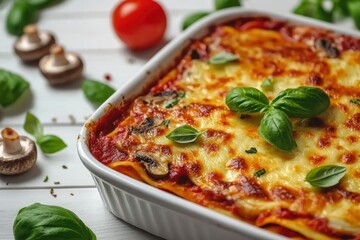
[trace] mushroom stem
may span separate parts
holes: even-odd
[[[41,42],[41,40],[39,36],[38,31],[35,25],[27,25],[26,27],[25,25],[24,32],[25,34],[28,39],[29,42],[32,43],[37,43]]]
[[[4,146],[3,144],[4,152],[10,154],[14,154],[19,152],[22,151],[22,147],[20,142],[20,138],[17,132],[10,128],[4,128],[1,132],[1,133],[3,140]]]
[[[67,60],[65,56],[65,52],[63,47],[58,45],[54,45],[51,49],[51,54],[53,57],[53,65],[56,66],[61,66],[68,65],[70,64],[68,60]]]

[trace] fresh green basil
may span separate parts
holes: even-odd
[[[215,9],[218,10],[219,10],[232,7],[237,7],[242,5],[241,1],[239,0],[215,0]]]
[[[225,64],[231,62],[237,61],[239,58],[239,56],[231,53],[225,52],[221,52],[213,56],[209,59],[209,64],[216,65],[220,65]]]
[[[281,150],[289,152],[296,146],[293,136],[292,125],[286,113],[280,110],[272,108],[267,111],[261,121],[260,126],[258,130],[259,135],[269,143],[274,146]]]
[[[201,131],[201,132],[189,125],[182,125],[171,132],[165,137],[168,138],[168,139],[178,143],[190,143],[195,142],[197,138],[205,132],[206,131]]]
[[[13,1],[13,4],[8,13],[6,19],[6,28],[8,33],[18,36],[20,36],[23,32],[24,27],[29,24],[33,23],[37,20],[38,13],[37,9],[33,6],[26,0],[15,0],[17,1]]]
[[[12,104],[28,89],[29,89],[30,84],[24,79],[20,76],[14,73],[4,70],[5,69],[0,69],[0,106],[5,107],[6,107]]]
[[[33,239],[44,240],[65,240],[69,239],[88,240],[97,240],[96,236],[92,230],[86,226],[78,216],[69,210],[58,206],[44,205],[39,203],[35,203],[27,207],[20,209],[14,221],[13,228],[14,236],[15,240]]]
[[[346,1],[348,2],[348,6],[351,17],[352,17],[355,24],[358,30],[359,28],[360,30],[360,1],[359,1],[349,0],[351,1]]]
[[[37,138],[43,135],[43,126],[40,122],[36,116],[29,112],[27,112],[26,115],[25,123],[24,123],[23,127],[25,131]]]
[[[250,149],[244,151],[248,154],[256,154],[257,153],[257,149],[255,147],[251,147]]]
[[[66,143],[60,138],[54,135],[43,135],[39,137],[38,137],[36,142],[44,153],[49,154],[51,154],[60,151],[65,148],[67,147]]]
[[[186,92],[179,92],[178,91],[177,96],[175,99],[171,99],[170,101],[165,104],[165,108],[171,108],[177,105],[180,101],[180,100],[186,96]]]
[[[209,12],[196,12],[198,13],[194,13],[186,17],[182,25],[182,30],[185,30],[186,29],[191,25],[197,21],[210,14]]]
[[[350,102],[354,104],[360,105],[360,98],[356,98],[358,99],[351,99]]]
[[[350,12],[349,14],[348,2],[350,1],[346,0],[332,0],[333,6],[331,11],[333,15],[334,16],[338,15],[339,16],[349,16]]]
[[[227,95],[225,100],[226,104],[230,109],[231,111],[235,112],[248,113],[252,113],[256,112],[265,111],[268,107],[269,102],[268,99],[262,92],[255,88],[248,87],[244,87],[242,88],[235,88],[231,89]]]
[[[322,188],[326,188],[331,187],[339,183],[339,182],[345,175],[346,169],[347,171],[346,167],[339,166],[335,165],[325,165],[327,166],[322,166],[315,168],[308,172],[304,180],[308,182],[313,186]]]
[[[81,87],[84,94],[87,99],[92,103],[98,106],[100,105],[110,97],[115,91],[113,88],[105,84],[95,80],[84,80],[82,83]]]
[[[332,12],[325,9],[323,5],[323,0],[302,0],[293,10],[294,13],[297,14],[313,18],[318,19],[323,21],[332,22]]]
[[[24,130],[35,137],[37,143],[42,151],[47,154],[51,154],[59,151],[67,147],[66,143],[60,138],[58,136],[52,135],[44,135],[43,130],[43,126],[39,120],[36,116],[29,112],[27,112],[24,124],[23,126]]]
[[[264,80],[261,85],[261,89],[265,90],[269,90],[268,91],[273,89],[273,87],[274,79],[272,78],[268,78]]]
[[[265,174],[266,172],[267,171],[263,168],[261,169],[260,169],[254,173],[255,178],[256,177],[259,177]]]
[[[270,106],[283,111],[287,114],[288,117],[292,118],[296,117],[301,118],[307,118],[315,116],[320,114],[327,110],[330,105],[330,98],[322,89],[314,87],[303,86],[297,88],[291,89],[287,89],[279,93],[276,97],[271,103]]]

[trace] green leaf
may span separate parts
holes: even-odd
[[[171,120],[167,119],[163,122],[163,124],[167,129],[169,127],[170,121]]]
[[[180,101],[180,100],[186,96],[186,92],[178,92],[177,95],[178,96],[174,99],[173,99],[166,103],[165,108],[171,108],[177,105]]]
[[[38,203],[36,203],[21,209],[16,216],[13,226],[14,238],[17,240],[31,239],[44,240],[96,240],[96,236],[91,229],[86,226],[78,216],[69,210],[58,206],[45,205]]]
[[[259,135],[269,143],[275,147],[281,150],[289,152],[296,146],[296,144],[293,138],[293,134],[291,122],[289,120],[287,116],[283,111],[276,109],[269,109],[265,114],[261,121],[260,126],[258,130]]]
[[[16,74],[9,71],[3,70],[5,69],[0,69],[0,106],[5,107],[6,107],[12,104],[29,88],[30,84],[20,76]]]
[[[346,167],[339,166],[333,165],[325,165],[327,166],[322,166],[312,169],[306,176],[305,181],[309,182],[312,186],[323,188],[331,187],[339,183],[340,180],[345,176],[346,168]]]
[[[191,25],[202,18],[210,14],[209,12],[198,12],[187,16],[184,21],[182,25],[182,30],[185,30],[186,29]]]
[[[171,132],[167,135],[166,136],[168,139],[178,143],[190,143],[195,142],[198,137],[206,131],[204,131],[200,132],[191,126],[187,125],[182,125]]]
[[[115,91],[113,88],[105,84],[95,80],[84,80],[81,87],[86,98],[92,103],[98,106],[100,105],[110,97]]]
[[[322,89],[313,87],[303,86],[297,88],[291,89],[287,89],[279,93],[273,101],[271,102],[270,106],[283,111],[291,118],[297,117],[302,118],[307,118],[315,116],[320,114],[327,110],[330,105],[330,98]]]
[[[360,30],[360,1],[356,0],[349,0],[348,2],[348,6],[351,17],[352,17],[355,24],[358,30],[359,28]]]
[[[233,7],[237,7],[242,5],[241,1],[239,0],[215,0],[215,9],[217,10]]]
[[[302,0],[292,11],[296,14],[305,16],[321,20],[329,22],[332,22],[332,13],[331,11],[327,11],[323,6],[323,0]]]
[[[34,7],[39,10],[55,5],[59,3],[63,2],[63,0],[26,0],[28,3]]]
[[[332,0],[333,6],[331,11],[333,15],[345,16],[349,16],[350,12],[349,14],[348,1],[349,0]]]
[[[360,105],[360,98],[356,98],[358,99],[351,99],[350,102],[354,104]]]
[[[265,111],[268,107],[269,102],[267,98],[262,92],[255,88],[248,87],[244,87],[240,88],[238,86],[238,88],[234,88],[230,90],[226,97],[225,101],[227,106],[229,107],[231,111],[235,112],[248,113],[252,113],[256,112]]]
[[[260,169],[254,173],[255,178],[256,177],[259,177],[265,174],[266,172],[267,171],[263,168],[261,169]]]
[[[273,88],[274,79],[272,78],[268,78],[264,80],[261,85],[261,89],[266,90],[272,90]]]
[[[37,20],[38,14],[38,10],[33,6],[26,0],[20,0],[22,1],[16,0],[18,1],[13,1],[13,4],[8,13],[6,17],[6,26],[7,32],[13,35],[19,36],[24,33],[23,32],[24,27],[29,24],[33,23]]]
[[[225,64],[231,62],[237,61],[239,58],[239,56],[231,53],[225,52],[221,52],[213,56],[209,59],[209,64],[216,65],[220,65]]]
[[[36,116],[29,112],[27,112],[25,122],[23,126],[24,130],[28,133],[34,136],[36,139],[43,135],[43,126]]]
[[[67,147],[66,143],[60,138],[58,136],[52,135],[44,135],[37,138],[37,143],[43,152],[47,154],[51,154],[59,151]]]

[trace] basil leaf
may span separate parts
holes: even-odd
[[[105,84],[98,81],[92,80],[84,80],[81,86],[81,87],[86,98],[92,103],[98,106],[100,105],[110,97],[115,91],[113,88]]]
[[[36,116],[29,112],[27,112],[25,122],[23,126],[24,130],[28,133],[32,135],[36,138],[37,138],[43,135],[43,126],[40,122]]]
[[[225,100],[226,104],[230,109],[231,111],[235,112],[248,113],[252,113],[256,112],[265,111],[268,107],[269,102],[267,98],[262,92],[255,88],[248,87],[244,87],[242,88],[235,88],[231,89],[227,95]]]
[[[165,137],[168,138],[168,139],[178,143],[190,143],[195,142],[198,137],[206,131],[204,131],[200,132],[191,126],[187,125],[182,125],[171,132]]]
[[[190,15],[186,17],[182,25],[182,30],[185,30],[186,29],[191,25],[202,18],[210,14],[209,12],[197,12],[199,13],[195,13]]]
[[[171,100],[167,103],[166,102],[165,108],[171,108],[177,105],[180,101],[180,100],[186,96],[186,92],[180,92],[176,94],[178,95],[177,96],[176,98]]]
[[[242,5],[240,0],[215,0],[215,9],[218,10],[227,8],[240,6]]]
[[[332,0],[332,2],[333,6],[331,11],[333,15],[345,16],[349,16],[349,15],[348,0]]]
[[[350,102],[354,104],[360,105],[360,98],[356,98],[358,99],[351,99]]]
[[[260,126],[258,130],[259,135],[269,143],[279,149],[285,151],[290,152],[296,145],[295,140],[294,142],[293,135],[292,126],[287,116],[283,111],[276,109],[269,109],[265,114],[261,121]]]
[[[219,65],[235,61],[239,59],[239,56],[237,55],[226,52],[221,52],[213,56],[209,59],[209,64],[215,65]]]
[[[60,138],[54,135],[44,135],[37,138],[37,143],[43,152],[47,154],[51,154],[59,151],[67,147],[66,143]]]
[[[15,240],[33,239],[50,240],[58,239],[59,240],[73,239],[86,240],[96,240],[96,236],[82,221],[78,216],[69,210],[58,206],[44,205],[39,203],[35,203],[27,207],[23,208],[18,212],[13,225],[13,229]]]
[[[346,168],[346,167],[339,166],[333,165],[325,165],[327,166],[322,166],[315,168],[308,172],[306,176],[305,181],[309,182],[312,186],[324,188],[331,187],[339,183],[340,180],[345,176]]]
[[[307,118],[315,116],[327,110],[330,105],[330,99],[328,95],[324,91],[319,88],[304,86],[292,89],[287,89],[283,91],[271,102],[270,106],[279,109],[283,111],[291,118],[297,117],[302,118]]]
[[[354,21],[357,28],[358,29],[360,29],[360,1],[359,1],[350,0],[346,2],[348,2],[348,6],[350,14]]]
[[[0,106],[5,107],[6,107],[12,104],[29,88],[30,84],[20,76],[14,73],[7,71],[3,69],[0,69]]]
[[[267,171],[263,168],[261,169],[260,169],[254,173],[255,178],[256,177],[259,177],[265,174],[266,172]]]
[[[299,4],[299,5],[295,7],[296,8],[292,11],[297,14],[313,18],[329,22],[332,22],[332,12],[330,11],[325,10],[323,6],[323,0],[302,0]]]
[[[263,90],[272,90],[273,88],[273,84],[274,80],[272,78],[268,78],[266,79],[262,82],[261,87]]]

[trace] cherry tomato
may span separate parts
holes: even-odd
[[[115,7],[112,14],[112,22],[114,30],[120,39],[131,49],[143,49],[151,47],[159,43],[163,38],[165,32],[167,21],[165,12],[161,6],[156,2],[152,0],[124,0]]]

